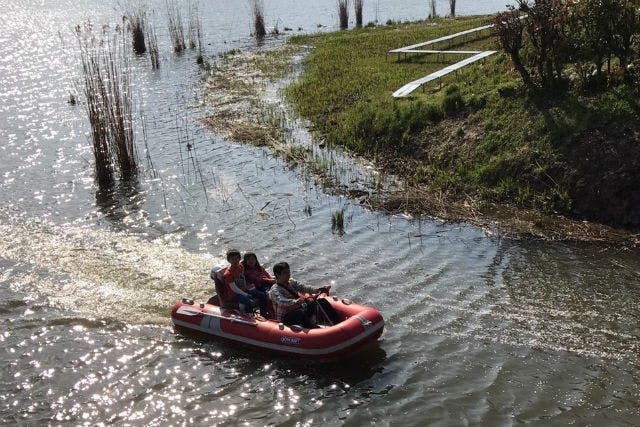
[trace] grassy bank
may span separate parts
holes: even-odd
[[[330,144],[345,146],[357,153],[375,159],[381,165],[405,177],[408,183],[405,194],[388,198],[389,207],[399,210],[422,212],[432,210],[434,196],[446,205],[470,205],[481,213],[493,210],[497,203],[536,213],[563,215],[631,229],[640,229],[640,179],[637,173],[640,156],[639,93],[637,84],[622,84],[597,93],[583,93],[571,90],[537,94],[525,93],[507,58],[501,55],[471,66],[448,78],[444,86],[417,90],[411,99],[393,100],[391,93],[406,83],[448,65],[433,62],[425,56],[399,62],[386,54],[388,50],[416,43],[484,24],[488,19],[480,17],[377,27],[343,32],[294,37],[289,42],[313,46],[300,79],[287,89],[287,97],[301,115],[310,120],[315,131]],[[497,41],[490,38],[457,46],[462,49],[497,49]]]

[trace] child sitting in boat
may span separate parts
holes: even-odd
[[[240,310],[249,313],[253,313],[253,310],[256,305],[260,308],[261,315],[266,315],[266,293],[257,289],[252,285],[248,284],[245,278],[243,265],[240,263],[241,255],[239,251],[235,249],[230,249],[227,253],[227,261],[231,264],[226,270],[223,277],[224,281],[226,295],[237,302]]]
[[[276,320],[287,325],[300,325],[304,327],[311,328],[315,326],[315,313],[319,306],[326,314],[332,323],[339,323],[339,317],[331,305],[325,299],[317,299],[309,302],[305,297],[300,295],[301,292],[311,294],[324,292],[329,293],[330,285],[319,288],[314,288],[300,284],[296,281],[290,279],[291,274],[289,265],[285,262],[281,262],[274,265],[273,271],[276,278],[276,282],[271,288],[268,293],[269,298],[273,304]]]
[[[260,264],[255,253],[251,252],[245,252],[242,262],[244,269],[244,273],[247,283],[252,284],[257,289],[263,292],[267,292],[276,281]]]

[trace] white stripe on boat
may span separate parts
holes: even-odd
[[[376,324],[366,328],[363,332],[355,336],[330,347],[311,349],[281,345],[277,344],[253,339],[225,332],[220,328],[220,319],[230,319],[226,317],[215,315],[207,315],[203,320],[202,324],[198,325],[172,318],[175,325],[217,336],[246,344],[281,352],[305,355],[328,355],[339,351],[349,347],[365,339],[379,330],[385,325],[383,320]],[[293,337],[289,335],[281,335],[284,337]],[[206,324],[206,326],[201,325]]]

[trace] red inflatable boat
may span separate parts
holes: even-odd
[[[310,358],[329,358],[350,353],[367,342],[375,340],[383,333],[384,321],[380,313],[375,309],[353,303],[345,299],[340,299],[334,296],[325,297],[342,319],[338,324],[309,329],[296,326],[287,326],[274,320],[268,320],[262,317],[245,314],[233,309],[225,309],[217,305],[186,299],[177,302],[172,309],[172,321],[177,328],[200,333],[292,356]]]

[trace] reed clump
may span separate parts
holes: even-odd
[[[338,0],[339,26],[341,30],[346,30],[348,27],[348,0]]]
[[[144,9],[140,8],[126,14],[125,18],[128,22],[128,28],[132,36],[132,43],[133,51],[137,54],[144,54],[146,51],[145,37],[146,31],[145,32],[146,24],[146,13]]]
[[[252,4],[254,23],[254,34],[257,40],[262,40],[266,36],[266,32],[264,16],[264,3],[260,0],[253,0]]]
[[[123,40],[117,34],[112,37],[107,35],[106,40],[98,39],[91,33],[91,25],[86,25],[84,29],[80,26],[76,27],[76,34],[79,45],[82,68],[82,80],[88,116],[91,127],[97,180],[100,187],[113,184],[117,171],[122,179],[129,180],[137,174],[137,166],[132,118],[131,84],[128,59],[124,51]]]
[[[363,19],[362,15],[363,11],[363,0],[354,0],[354,5],[356,21],[356,26],[357,28],[361,28],[363,24]]]
[[[166,6],[167,6],[168,28],[171,41],[175,52],[180,53],[186,49],[186,45],[184,31],[184,27],[181,14],[175,3],[167,1]]]

